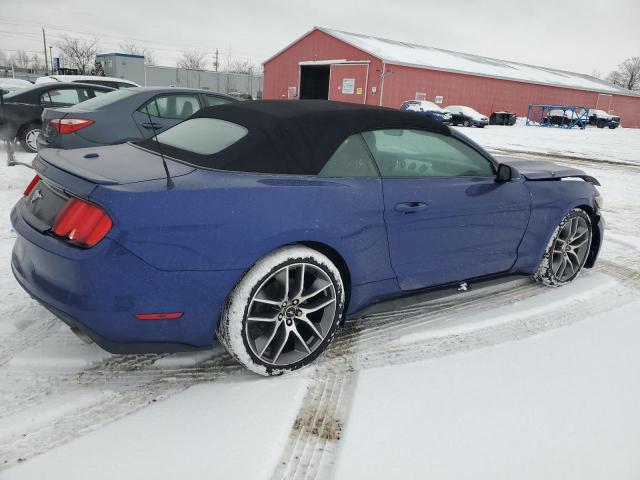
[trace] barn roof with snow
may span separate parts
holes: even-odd
[[[320,27],[314,27],[319,30],[375,57],[387,63],[496,78],[573,88],[632,96],[640,96],[636,93],[613,85],[589,75],[480,56],[432,47]]]

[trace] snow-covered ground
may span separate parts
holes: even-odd
[[[623,128],[609,129],[601,129],[589,127],[584,130],[577,128],[570,129],[550,128],[532,126],[526,127],[520,120],[516,126],[489,126],[485,128],[460,128],[458,129],[486,148],[507,154],[516,153],[540,153],[548,155],[574,157],[580,159],[592,159],[598,161],[626,162],[640,164],[640,129],[627,129]]]
[[[573,131],[518,127],[461,129],[491,150],[559,153],[589,160],[560,160],[584,168],[602,181],[608,230],[605,246],[597,268],[587,271],[570,286],[551,290],[522,278],[440,299],[424,299],[388,312],[374,312],[356,321],[349,321],[328,352],[313,366],[283,378],[264,379],[242,369],[219,347],[192,354],[113,356],[81,341],[24,293],[10,274],[9,260],[14,236],[7,216],[33,174],[24,167],[0,168],[0,479],[131,479],[218,478],[239,479],[324,478],[351,479],[425,478],[438,479],[487,478],[638,479],[640,474],[640,316],[640,167],[610,162],[640,163],[640,131],[626,129]]]

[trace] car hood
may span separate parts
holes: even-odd
[[[72,175],[89,181],[95,184],[107,185],[126,184],[166,178],[165,172],[161,157],[157,154],[127,143],[118,145],[68,150],[54,149],[43,149],[38,152],[38,156],[34,162],[38,162],[38,158],[51,165]],[[167,167],[172,178],[192,173],[196,168],[166,158]]]
[[[562,178],[580,178],[594,185],[600,185],[597,179],[589,175],[582,170],[570,167],[562,166],[550,161],[544,160],[537,160],[519,159],[508,157],[496,157],[500,163],[504,163],[514,168],[525,178],[532,181],[561,179]]]

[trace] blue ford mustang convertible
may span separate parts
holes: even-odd
[[[113,352],[164,352],[207,347],[218,337],[236,359],[257,373],[273,375],[299,368],[314,360],[332,340],[344,317],[382,300],[464,282],[512,274],[525,274],[550,287],[563,285],[594,264],[604,236],[597,181],[581,171],[542,161],[505,160],[501,163],[462,134],[428,118],[391,109],[311,100],[246,102],[205,108],[175,127],[141,143],[73,150],[41,149],[33,164],[38,173],[10,215],[17,237],[12,256],[13,273],[25,290],[82,336]]]

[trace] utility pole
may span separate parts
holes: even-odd
[[[44,28],[42,28],[43,38],[44,53],[45,63],[45,70],[48,71],[49,69],[48,67],[47,52],[46,37]]]
[[[213,67],[214,65],[214,71],[218,72],[219,60],[219,50],[217,49],[216,48],[214,58],[214,62]]]
[[[54,69],[52,53],[52,48],[53,48],[50,44],[49,48],[50,52],[50,56],[51,72],[52,76],[54,73]]]

